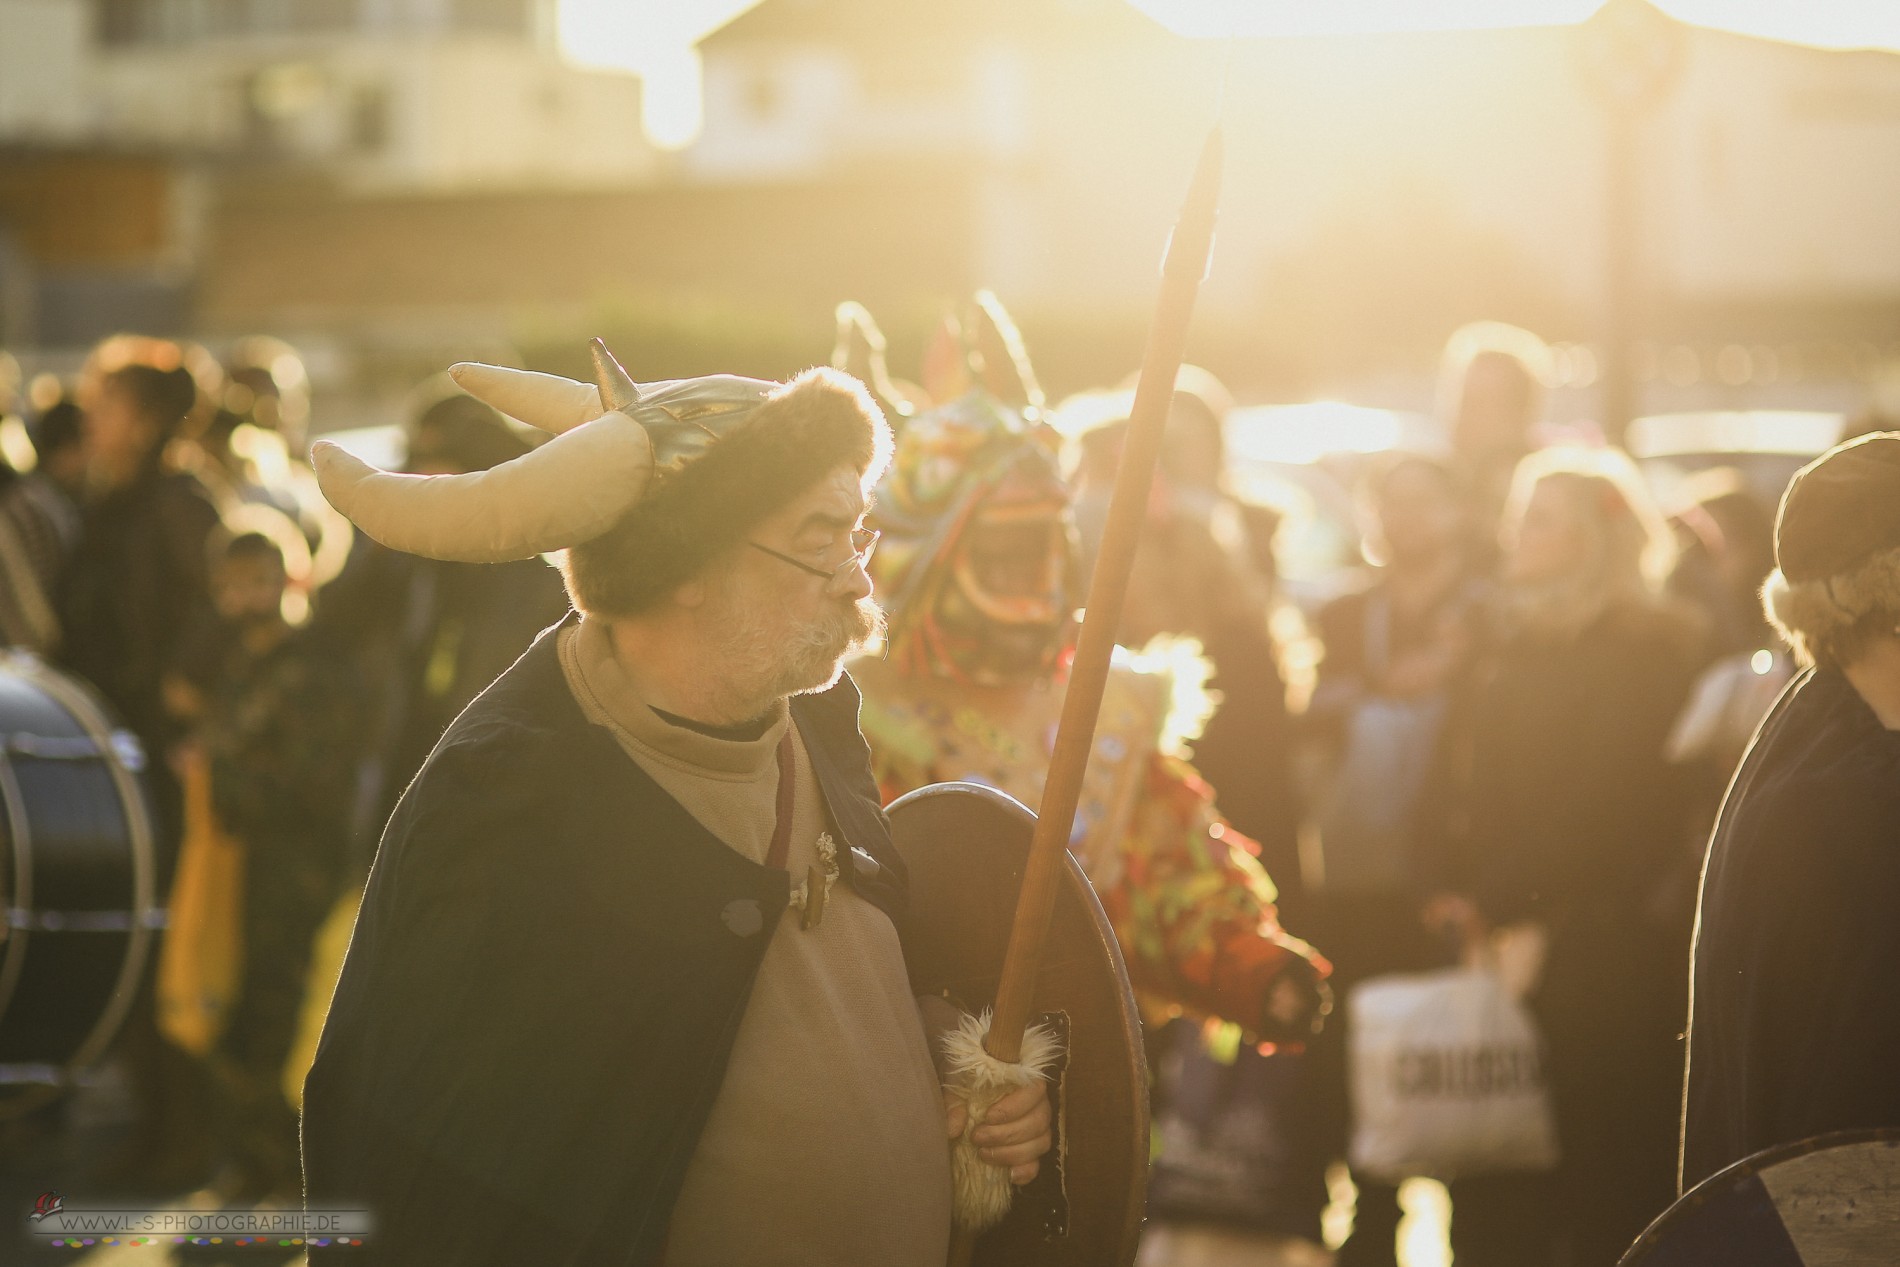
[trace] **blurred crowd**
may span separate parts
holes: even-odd
[[[1462,964],[1505,964],[1540,1028],[1561,1159],[1553,1170],[1467,1175],[1451,1182],[1451,1248],[1459,1266],[1612,1262],[1675,1197],[1689,950],[1702,852],[1729,772],[1793,666],[1762,616],[1757,591],[1773,566],[1773,502],[1734,471],[1716,465],[1679,484],[1666,507],[1626,452],[1588,437],[1554,436],[1544,425],[1548,351],[1531,333],[1485,322],[1456,333],[1443,358],[1437,443],[1369,456],[1348,472],[1360,508],[1365,568],[1329,581],[1269,649],[1258,608],[1223,621],[1212,612],[1254,586],[1273,590],[1270,513],[1225,494],[1206,390],[1178,400],[1171,427],[1203,438],[1170,449],[1216,454],[1197,476],[1171,465],[1136,580],[1135,634],[1166,628],[1202,637],[1214,661],[1223,722],[1247,736],[1228,749],[1225,727],[1211,724],[1196,757],[1237,827],[1256,836],[1279,889],[1282,922],[1328,956],[1337,998],[1371,978]],[[1160,1053],[1162,1143],[1153,1208],[1160,1218],[1321,1241],[1326,1166],[1348,1157],[1353,1124],[1348,1065],[1352,1009],[1341,1006],[1306,1052],[1208,1058],[1199,1025],[1175,1028],[1173,1048]],[[1354,1219],[1339,1264],[1394,1264],[1400,1212],[1394,1180],[1355,1172]],[[1218,537],[1223,514],[1243,527],[1231,556],[1255,575],[1218,586],[1180,564],[1184,531]],[[1316,665],[1304,683],[1271,670],[1278,663]]]
[[[1360,507],[1364,561],[1293,600],[1274,567],[1279,510],[1236,493],[1224,443],[1231,398],[1205,371],[1183,371],[1122,634],[1129,647],[1169,634],[1199,641],[1221,704],[1193,746],[1193,764],[1278,885],[1281,923],[1331,960],[1336,997],[1368,978],[1507,953],[1528,964],[1525,996],[1544,1036],[1562,1159],[1552,1172],[1468,1176],[1453,1182],[1451,1237],[1460,1267],[1608,1264],[1674,1196],[1689,944],[1701,854],[1726,780],[1754,725],[1792,669],[1761,614],[1757,591],[1773,564],[1773,501],[1734,470],[1705,469],[1660,504],[1635,461],[1605,443],[1553,442],[1543,423],[1549,354],[1529,332],[1488,323],[1459,332],[1445,354],[1435,444],[1363,457],[1342,473]],[[305,461],[309,387],[294,349],[271,339],[240,340],[221,359],[198,347],[124,336],[100,344],[74,381],[23,384],[0,363],[0,453],[0,638],[87,681],[143,744],[157,827],[159,893],[170,892],[196,823],[209,822],[243,847],[244,976],[215,1040],[192,1052],[169,1036],[149,976],[119,1042],[140,1106],[139,1126],[110,1172],[130,1187],[181,1191],[216,1178],[233,1200],[295,1199],[298,1183],[294,1059],[320,926],[360,888],[387,812],[451,719],[567,609],[559,574],[540,560],[494,565],[428,562],[357,536],[321,499]],[[1304,1051],[1223,1050],[1198,1021],[1156,1025],[1160,1139],[1154,1217],[1322,1241],[1321,1215],[1351,1131],[1345,1008]],[[520,428],[443,381],[420,386],[404,431],[405,471],[482,471],[528,450]],[[1124,422],[1096,399],[1089,422],[1065,430],[1083,554],[1099,532]],[[1395,1263],[1396,1188],[1364,1173],[1341,1264]]]
[[[307,383],[297,354],[275,339],[242,340],[222,362],[200,347],[122,336],[97,346],[72,384],[7,374],[0,409],[30,444],[9,446],[0,474],[0,639],[87,681],[140,742],[154,826],[157,893],[177,898],[181,855],[207,830],[235,840],[243,849],[241,986],[221,1006],[215,1041],[193,1044],[166,1026],[149,971],[119,1039],[140,1115],[122,1154],[103,1163],[100,1179],[132,1191],[185,1191],[220,1177],[235,1200],[295,1199],[300,1189],[294,1084],[283,1072],[294,1047],[308,1044],[305,989],[317,930],[338,900],[360,888],[384,818],[448,722],[567,607],[559,576],[539,561],[480,568],[397,555],[360,536],[322,500],[306,462]],[[433,473],[480,470],[528,450],[500,415],[443,384],[426,384],[406,436],[406,470]]]

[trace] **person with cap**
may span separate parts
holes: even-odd
[[[1900,998],[1893,985],[1900,972],[1900,697],[1900,433],[1884,431],[1838,446],[1797,473],[1782,498],[1775,530],[1776,569],[1763,590],[1768,613],[1805,667],[1763,723],[1736,774],[1712,837],[1703,876],[1693,955],[1680,1180],[1684,1190],[1761,1149],[1847,1128],[1900,1127]]]
[[[858,381],[820,368],[782,384],[725,376],[635,385],[597,342],[598,385],[469,364],[451,371],[466,391],[556,436],[531,453],[481,474],[425,476],[378,473],[329,445],[314,454],[327,497],[373,538],[431,557],[490,562],[560,549],[575,612],[547,632],[454,722],[398,805],[382,841],[304,1096],[305,1205],[369,1211],[369,1261],[394,1263],[941,1264],[954,1215],[950,1138],[971,1125],[960,1101],[944,1092],[904,961],[905,866],[893,848],[857,723],[858,693],[839,665],[880,626],[864,565],[876,540],[862,525],[867,497],[891,454],[889,427]],[[971,1136],[986,1162],[1027,1183],[1050,1144],[1051,1112],[1039,1078],[1025,1070],[1019,1088],[990,1104]]]
[[[540,557],[485,563],[440,560],[391,549],[359,533],[340,575],[318,592],[313,630],[322,638],[342,647],[358,664],[375,705],[365,722],[356,802],[352,808],[350,874],[360,884],[378,835],[402,792],[454,718],[525,651],[538,632],[561,617],[569,607],[561,576]],[[422,390],[435,398],[419,409],[406,431],[403,471],[416,475],[466,474],[489,470],[526,455],[532,446],[490,406],[467,395],[441,375]]]

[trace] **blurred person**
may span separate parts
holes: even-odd
[[[483,366],[462,366],[465,382],[562,438],[474,480],[393,481],[321,446],[316,456],[327,494],[367,532],[422,554],[459,560],[520,557],[561,548],[575,606],[458,719],[405,792],[381,845],[304,1100],[306,1201],[370,1209],[376,1222],[366,1261],[409,1264],[559,1261],[696,1264],[852,1262],[936,1267],[949,1249],[953,1190],[946,1142],[974,1124],[931,1057],[941,1027],[911,994],[900,931],[907,881],[877,795],[844,657],[878,634],[862,517],[890,450],[890,431],[861,384],[833,370],[812,370],[785,384],[723,376],[634,386],[598,345],[599,387]],[[1033,1079],[992,1104],[973,1136],[983,1161],[1019,1184],[1033,1178],[1051,1141],[1047,1092]]]
[[[1190,747],[1188,756],[1230,825],[1255,846],[1289,926],[1301,929],[1305,900],[1296,844],[1301,803],[1292,773],[1293,746],[1284,679],[1270,627],[1276,571],[1258,561],[1272,550],[1258,511],[1246,512],[1227,491],[1225,421],[1233,400],[1214,376],[1189,365],[1176,378],[1167,431],[1128,588],[1121,638],[1132,647],[1161,636],[1195,639],[1213,670],[1207,690],[1219,703]],[[1289,1244],[1319,1244],[1326,1196],[1322,1160],[1303,1141],[1310,1131],[1311,1054],[1296,1045],[1213,1044],[1200,1025],[1180,1021],[1150,1033],[1158,1071],[1156,1114],[1162,1145],[1154,1177],[1157,1212],[1234,1223]],[[1094,415],[1079,440],[1077,515],[1083,554],[1091,569],[1125,440],[1131,393],[1075,401],[1075,413]]]
[[[182,387],[187,381],[192,389],[181,416],[168,430],[161,448],[160,462],[168,472],[189,474],[205,484],[195,440],[212,419],[225,382],[223,370],[213,355],[201,344],[120,332],[99,341],[89,351],[75,379],[73,397],[89,420],[109,379],[120,370],[140,366],[173,376]],[[94,466],[88,437],[89,469]]]
[[[351,648],[378,704],[370,724],[373,735],[359,787],[356,836],[360,844],[373,843],[396,800],[453,719],[525,651],[538,632],[561,617],[569,603],[558,572],[539,557],[487,565],[428,559],[396,551],[359,535],[343,573],[319,595],[315,621],[326,637]],[[415,475],[463,474],[488,470],[528,453],[529,445],[488,405],[456,390],[423,407],[409,428],[404,470]]]
[[[197,459],[193,469],[203,478],[228,518],[248,505],[263,505],[290,518],[302,533],[313,558],[311,585],[317,588],[334,578],[346,560],[351,535],[347,526],[324,501],[304,457],[306,425],[310,409],[307,376],[294,348],[278,339],[252,335],[236,342],[217,371],[221,378],[213,408],[189,437]]]
[[[1777,568],[1764,590],[1765,609],[1798,655],[1803,670],[1763,724],[1736,775],[1709,844],[1694,940],[1679,1184],[1686,1189],[1759,1150],[1838,1130],[1900,1126],[1900,995],[1900,922],[1895,919],[1900,833],[1900,433],[1880,431],[1834,448],[1796,474],[1780,502],[1775,539]]]
[[[1200,366],[1184,363],[1177,373],[1170,405],[1167,437],[1159,457],[1159,468],[1178,504],[1209,517],[1229,498],[1225,426],[1234,405],[1232,394],[1216,376]],[[1121,386],[1131,402],[1138,375],[1131,375]],[[1091,525],[1087,534],[1093,539],[1099,537],[1099,525]]]
[[[1333,776],[1315,815],[1321,865],[1309,891],[1305,926],[1335,963],[1335,988],[1342,993],[1369,976],[1442,967],[1446,949],[1425,929],[1417,852],[1420,799],[1450,703],[1462,691],[1480,647],[1487,586],[1470,559],[1469,500],[1465,480],[1451,460],[1420,453],[1394,453],[1370,473],[1364,495],[1371,522],[1364,552],[1378,567],[1370,584],[1327,603],[1315,621],[1324,656],[1303,724],[1311,741],[1324,752]],[[1397,1187],[1355,1172],[1356,1202],[1352,1235],[1338,1251],[1341,1265],[1395,1265],[1399,1212]],[[1351,1124],[1346,1075],[1347,1013],[1334,1022],[1314,1049],[1325,1119],[1316,1130],[1315,1147],[1327,1158],[1346,1156]]]
[[[342,888],[362,705],[359,685],[349,665],[307,631],[292,629],[283,616],[287,576],[283,551],[267,535],[246,532],[224,545],[213,570],[214,595],[227,638],[223,664],[197,736],[209,759],[212,805],[220,823],[241,845],[244,857],[241,986],[209,1061],[220,1103],[219,1126],[226,1159],[225,1194],[235,1205],[299,1195],[297,1112],[283,1095],[283,1071],[301,1006],[315,931]]]
[[[1240,599],[1200,628],[1179,629],[1200,638],[1215,671],[1210,686],[1222,702],[1192,747],[1195,766],[1222,795],[1223,811],[1241,831],[1259,841],[1270,868],[1285,876],[1295,905],[1300,901],[1296,838],[1301,808],[1291,770],[1292,745],[1286,684],[1269,624],[1278,578],[1272,543],[1275,514],[1270,509],[1243,504],[1230,494],[1225,426],[1234,399],[1217,377],[1197,366],[1185,365],[1177,376],[1163,461],[1173,511],[1204,520],[1232,570],[1244,576]]]
[[[1715,661],[1703,672],[1669,739],[1669,758],[1683,768],[1693,802],[1692,820],[1675,885],[1683,908],[1693,908],[1708,836],[1737,765],[1758,727],[1796,670],[1786,644],[1766,618],[1759,592],[1775,566],[1773,513],[1734,468],[1720,468],[1692,475],[1681,491],[1684,504],[1671,519],[1684,546],[1669,581],[1669,592],[1698,607],[1708,622]]]
[[[59,586],[60,661],[93,685],[139,740],[145,752],[144,780],[153,808],[156,893],[169,895],[184,824],[184,792],[171,758],[188,731],[191,691],[187,671],[201,638],[216,625],[209,584],[209,546],[220,520],[208,496],[195,477],[167,468],[164,450],[197,400],[196,384],[188,370],[131,361],[100,375],[92,384],[83,419],[86,497],[78,539]],[[104,1165],[106,1182],[132,1184],[147,1194],[182,1191],[206,1177],[210,1164],[201,1069],[158,1031],[152,974],[142,977],[119,1038],[134,1089],[136,1119],[120,1151]]]
[[[1028,806],[1039,804],[1057,722],[1064,703],[1084,581],[1073,519],[1073,495],[1060,470],[1057,433],[1043,423],[1033,375],[1006,313],[991,299],[974,325],[1007,329],[1011,357],[984,356],[986,374],[948,401],[921,405],[907,420],[868,522],[884,534],[871,571],[886,599],[891,629],[886,653],[850,664],[865,696],[860,717],[886,801],[931,783],[962,779],[1000,788]],[[1199,1047],[1202,1024],[1210,1021],[1245,1043],[1305,1043],[1328,1006],[1324,959],[1279,926],[1273,882],[1183,750],[1212,704],[1203,687],[1208,667],[1186,642],[1161,640],[1140,651],[1119,650],[1112,666],[1071,847],[1103,902],[1145,1014],[1153,1023],[1186,1013],[1184,1046]],[[1319,1239],[1318,1223],[1291,1229],[1269,1190],[1279,1148],[1251,1060],[1235,1086],[1189,1100],[1191,1117],[1157,1115],[1163,1154],[1150,1191],[1150,1217],[1177,1222],[1176,1239],[1201,1240],[1209,1223],[1250,1232],[1256,1249],[1281,1247],[1289,1230]]]
[[[159,824],[160,893],[167,887],[182,816],[180,793],[166,766],[165,754],[183,735],[183,724],[166,696],[192,649],[191,641],[216,623],[209,588],[207,548],[220,519],[200,481],[166,466],[164,451],[197,399],[196,385],[188,370],[132,363],[106,373],[98,382],[83,416],[86,499],[79,536],[62,582],[58,610],[64,632],[60,655],[64,664],[94,685],[144,744],[149,758],[147,772]]]
[[[310,382],[303,358],[291,344],[269,335],[251,335],[237,340],[223,360],[230,382],[245,389],[249,396],[244,408],[235,411],[251,424],[278,437],[287,453],[302,455],[308,448],[307,430],[311,407]]]
[[[84,439],[84,415],[75,401],[62,397],[51,404],[35,419],[29,430],[36,456],[34,473],[42,478],[59,497],[61,509],[56,514],[70,525],[69,532],[76,537],[79,520],[78,508],[84,497],[87,461]]]
[[[1504,509],[1518,462],[1539,447],[1538,430],[1543,420],[1552,373],[1550,348],[1540,337],[1523,328],[1496,321],[1476,321],[1460,328],[1450,337],[1440,361],[1437,409],[1454,452],[1465,467],[1474,499],[1474,556],[1488,564],[1497,560],[1497,542],[1491,530]]]
[[[60,633],[56,604],[60,581],[81,529],[78,496],[83,486],[85,458],[82,445],[80,412],[73,403],[61,400],[46,410],[30,430],[35,459],[32,469],[22,472],[0,463],[0,644],[27,649],[44,657],[55,653]]]
[[[1671,517],[1683,545],[1669,579],[1669,591],[1701,608],[1710,621],[1711,650],[1719,655],[1748,654],[1777,645],[1778,639],[1762,610],[1760,588],[1774,568],[1774,512],[1749,486],[1741,472],[1729,466],[1691,475],[1678,494],[1679,507]]]
[[[1164,455],[1179,447],[1185,455],[1166,459],[1156,479],[1128,587],[1122,644],[1136,648],[1163,634],[1198,640],[1214,672],[1208,686],[1221,703],[1190,748],[1196,769],[1213,787],[1230,822],[1258,844],[1263,865],[1282,882],[1283,900],[1294,906],[1300,900],[1297,836],[1301,805],[1292,775],[1292,742],[1284,679],[1269,626],[1274,598],[1270,580],[1255,564],[1258,543],[1249,535],[1247,519],[1217,477],[1226,450],[1211,408],[1191,394],[1177,390]],[[1076,478],[1076,512],[1085,578],[1091,574],[1127,424],[1124,417],[1105,420],[1081,436]]]
[[[192,469],[213,492],[221,506],[257,501],[296,519],[300,509],[288,485],[290,458],[279,438],[261,430],[249,420],[251,405],[249,388],[234,384],[227,386],[205,424],[191,435]]]
[[[1665,740],[1703,662],[1703,629],[1692,613],[1659,596],[1673,544],[1633,465],[1619,450],[1551,450],[1521,462],[1505,516],[1500,628],[1440,752],[1444,779],[1432,803],[1438,874],[1458,895],[1435,903],[1472,945],[1501,925],[1542,948],[1542,973],[1527,1002],[1543,1030],[1561,1157],[1557,1172],[1460,1178],[1452,1184],[1452,1247],[1461,1267],[1528,1267],[1554,1261],[1607,1267],[1671,1200],[1672,1130],[1680,1091],[1681,958],[1688,940],[1688,915],[1663,900],[1684,827],[1682,788],[1664,753]]]

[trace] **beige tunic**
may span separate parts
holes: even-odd
[[[803,929],[797,911],[787,911],[768,946],[719,1092],[674,1209],[665,1260],[668,1267],[718,1267],[826,1264],[878,1267],[939,1267],[948,1252],[951,1188],[940,1092],[896,933],[888,917],[839,879],[817,927]],[[754,861],[763,861],[773,832],[777,786],[775,751],[791,720],[783,703],[770,731],[755,742],[726,741],[669,724],[644,704],[613,657],[605,624],[585,619],[561,634],[561,660],[569,685],[590,721],[610,729],[629,756],[713,834]],[[826,827],[819,785],[793,726],[797,789],[788,862],[795,883],[816,858],[816,838]]]

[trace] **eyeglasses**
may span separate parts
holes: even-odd
[[[854,552],[835,568],[830,570],[812,566],[796,558],[754,541],[747,541],[752,547],[809,574],[825,579],[827,583],[837,580],[855,566],[867,567],[881,534],[878,530],[860,528],[849,534]]]

